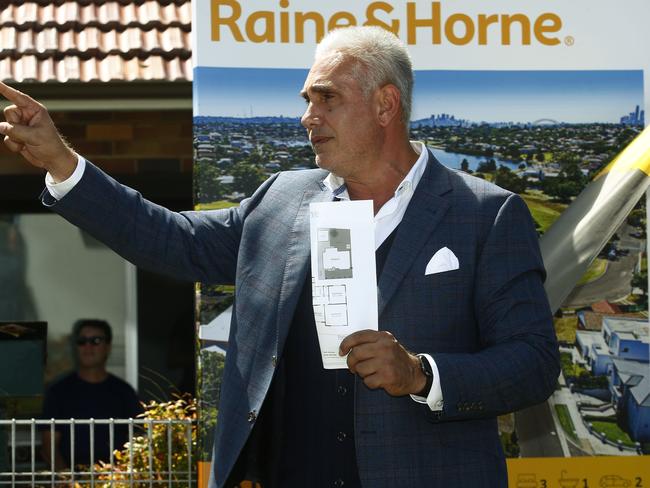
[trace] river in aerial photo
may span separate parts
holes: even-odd
[[[475,171],[481,162],[486,162],[489,158],[485,156],[479,156],[450,152],[446,152],[445,150],[437,148],[432,148],[432,151],[435,157],[444,165],[450,168],[456,169],[460,169],[462,160],[467,159],[470,170]],[[513,170],[517,169],[521,162],[514,162],[510,160],[501,159],[497,157],[493,157],[498,167],[502,165],[507,167]]]

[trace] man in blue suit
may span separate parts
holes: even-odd
[[[545,274],[531,218],[521,198],[479,179],[442,167],[423,144],[407,140],[413,78],[408,52],[395,36],[375,27],[333,31],[320,44],[302,91],[307,107],[302,119],[321,169],[275,174],[237,208],[219,211],[174,213],[144,200],[137,192],[122,186],[64,145],[45,109],[30,98],[3,85],[0,91],[15,104],[5,111],[7,122],[0,124],[6,145],[49,173],[42,202],[140,266],[194,281],[236,283],[236,297],[213,456],[212,486],[231,487],[243,479],[259,480],[266,487],[506,487],[505,461],[498,437],[496,416],[544,401],[554,388],[560,365],[550,311],[542,284]],[[308,206],[310,202],[369,198],[374,204],[380,330],[355,332],[342,342],[339,354],[347,356],[348,370],[322,369],[312,311]]]

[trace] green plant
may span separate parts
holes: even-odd
[[[608,389],[608,381],[607,376],[604,375],[594,376],[589,373],[585,371],[581,373],[576,379],[574,383],[576,387],[584,389]]]
[[[577,436],[576,434],[575,427],[571,418],[567,405],[561,404],[556,404],[555,409],[559,419],[562,427],[566,434],[574,440],[577,440]]]
[[[515,432],[509,433],[504,432],[499,434],[500,439],[506,458],[518,458],[520,454],[520,448],[517,437]]]
[[[216,426],[218,414],[218,406],[220,398],[220,391],[225,364],[225,356],[219,352],[202,349],[200,353],[199,372],[199,382],[198,391],[200,392],[198,410],[200,429],[198,443],[198,455],[200,461],[210,461],[212,453],[212,449],[214,438],[214,430]]]
[[[595,431],[605,435],[606,438],[613,442],[620,441],[624,445],[630,447],[634,447],[635,443],[626,432],[621,429],[615,422],[599,421],[593,421],[592,426]]]
[[[573,362],[572,357],[570,353],[560,353],[561,367],[564,375],[566,379],[580,377],[589,374],[587,370],[583,367]]]
[[[185,484],[196,461],[196,401],[188,393],[172,401],[161,403],[153,401],[145,405],[145,412],[138,417],[152,422],[144,424],[137,435],[120,450],[115,450],[113,464],[100,462],[93,467],[95,478],[94,486],[103,488],[142,487],[159,487],[173,485]],[[162,423],[158,421],[191,421],[192,425],[187,422]],[[88,483],[77,484],[78,488],[84,488],[91,485]]]

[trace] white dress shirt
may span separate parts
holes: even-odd
[[[398,186],[393,197],[384,204],[374,218],[375,222],[375,248],[377,249],[399,224],[403,217],[417,185],[425,171],[428,159],[428,152],[422,142],[411,142],[412,147],[420,156],[404,179]],[[82,156],[78,156],[77,167],[69,178],[57,184],[48,172],[45,178],[46,188],[55,199],[60,200],[81,180],[86,166],[86,161]],[[443,404],[441,385],[437,367],[435,362],[429,354],[420,354],[427,359],[431,366],[433,373],[433,383],[429,394],[426,398],[413,395],[410,398],[419,403],[426,403],[432,411],[442,410]],[[322,183],[337,197],[343,200],[349,200],[349,196],[343,179],[330,173]]]
[[[45,181],[46,187],[50,194],[57,200],[61,200],[82,178],[86,165],[86,161],[82,156],[78,155],[78,160],[76,168],[70,177],[64,181],[56,183],[48,171],[45,177]]]

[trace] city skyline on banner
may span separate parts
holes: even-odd
[[[618,123],[638,106],[643,110],[643,72],[639,70],[596,71],[590,70],[562,71],[469,71],[421,70],[415,72],[414,100],[411,121],[429,118],[435,114],[446,114],[469,123],[533,123],[540,120],[563,123]],[[298,95],[308,71],[302,69],[237,68],[195,68],[195,83],[201,96],[194,100],[194,116],[249,117],[300,117],[305,109],[304,100]]]

